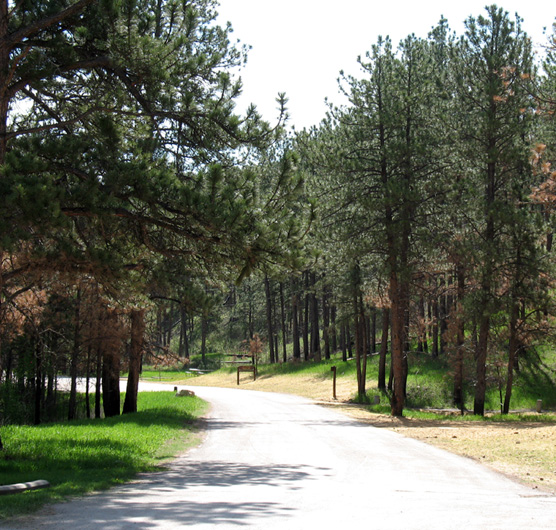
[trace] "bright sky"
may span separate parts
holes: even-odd
[[[456,1],[452,0],[374,0],[220,0],[220,23],[230,21],[234,29],[232,37],[252,46],[247,65],[240,73],[244,83],[244,92],[239,102],[239,111],[250,103],[255,103],[265,119],[274,123],[277,117],[275,98],[279,92],[285,92],[289,99],[288,108],[290,116],[289,124],[299,130],[319,123],[326,113],[325,97],[336,103],[341,103],[337,80],[340,70],[358,76],[357,56],[365,54],[377,40],[379,35],[391,37],[394,45],[411,33],[419,37],[426,37],[431,28],[436,25],[442,15],[447,18],[451,29],[462,35],[464,30],[463,21],[471,15],[475,17],[485,13],[484,6],[491,2],[483,0]],[[542,30],[547,27],[550,34],[556,13],[554,7],[540,7],[539,2],[518,0],[501,0],[497,3],[513,16],[517,12],[524,21],[522,26],[538,45],[548,42]]]

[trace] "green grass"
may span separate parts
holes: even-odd
[[[169,382],[180,381],[184,379],[196,377],[196,374],[189,373],[184,371],[178,370],[169,369],[165,370],[152,370],[148,369],[142,371],[140,379],[144,381],[163,382]],[[127,377],[127,374],[123,374],[123,377]]]
[[[500,414],[491,414],[484,416],[480,416],[466,413],[463,417],[460,413],[450,413],[443,411],[426,411],[411,409],[404,409],[404,418],[420,420],[450,421],[467,422],[485,422],[494,423],[517,422],[556,423],[556,416],[553,414],[534,414],[512,413],[506,415]],[[383,414],[390,414],[390,409],[389,405],[372,405],[367,408],[373,412]]]
[[[452,371],[446,358],[432,359],[429,355],[419,354],[410,354],[406,407],[415,409],[426,408],[453,408],[452,398],[453,382]],[[510,406],[511,410],[519,410],[523,409],[534,410],[538,399],[543,399],[543,409],[553,410],[556,406],[556,372],[548,367],[541,359],[532,356],[521,361],[521,370],[514,374],[514,382]],[[496,379],[494,369],[490,366],[488,371],[489,379],[485,402],[486,410],[500,411],[500,401],[499,383]],[[474,391],[473,381],[474,370],[469,369],[466,374],[465,393],[465,405],[467,409],[473,409]],[[505,393],[505,380],[502,378],[503,398]]]
[[[153,470],[194,439],[192,421],[204,412],[206,403],[195,397],[175,397],[173,392],[148,392],[139,394],[137,413],[104,419],[48,424],[37,426],[2,426],[2,439],[5,449],[0,455],[0,475],[2,484],[25,482],[41,479],[49,480],[51,488],[0,497],[0,518],[33,511],[46,503],[62,500],[70,496],[108,488],[116,484],[128,481],[138,473]]]
[[[216,370],[220,368],[222,360],[226,359],[224,355],[216,353],[205,354],[204,361],[201,355],[193,355],[188,362],[184,362],[178,365],[166,366],[160,366],[144,365],[141,374],[141,379],[147,381],[153,381],[170,382],[179,381],[188,378],[197,376],[197,373],[193,373],[189,370]],[[127,377],[127,373],[123,373],[121,377]]]

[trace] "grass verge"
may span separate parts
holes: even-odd
[[[0,519],[34,511],[44,504],[65,499],[71,496],[108,488],[114,485],[128,481],[138,473],[155,470],[171,457],[196,441],[195,429],[193,421],[206,410],[206,403],[195,397],[175,397],[173,392],[145,392],[138,395],[138,412],[111,418],[47,424],[38,426],[6,426],[2,428],[2,439],[5,449],[0,455],[0,476],[3,484],[26,482],[40,479],[49,480],[51,488],[0,497]]]

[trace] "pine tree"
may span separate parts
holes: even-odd
[[[523,192],[524,183],[520,180],[527,162],[526,130],[529,120],[526,111],[529,103],[527,94],[519,85],[519,80],[532,74],[532,58],[530,41],[521,29],[520,20],[510,21],[508,14],[495,6],[489,6],[485,17],[469,18],[466,23],[466,33],[454,49],[452,61],[456,74],[460,132],[458,143],[461,159],[467,162],[465,173],[467,195],[463,200],[472,206],[477,237],[473,239],[473,262],[477,265],[474,274],[478,289],[473,293],[478,337],[475,354],[476,362],[476,386],[474,408],[476,414],[484,415],[489,339],[492,316],[497,306],[497,291],[501,277],[498,273],[506,255],[505,249],[508,241],[504,236],[505,231],[514,221],[515,202]]]

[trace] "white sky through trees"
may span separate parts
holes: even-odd
[[[419,37],[426,37],[431,28],[436,25],[442,15],[447,18],[451,29],[461,35],[464,31],[464,20],[471,16],[485,15],[484,7],[490,3],[483,0],[452,1],[440,0],[399,0],[395,1],[351,0],[220,0],[220,23],[230,21],[234,29],[233,38],[252,46],[247,66],[239,72],[244,82],[244,92],[239,101],[239,111],[251,102],[255,103],[265,119],[275,123],[277,113],[275,99],[279,92],[285,92],[288,98],[289,124],[299,130],[319,123],[326,113],[325,96],[335,103],[341,103],[337,80],[340,70],[358,76],[357,56],[365,54],[377,40],[379,35],[391,37],[394,45],[411,33]],[[510,13],[512,20],[516,11],[523,20],[523,27],[540,50],[546,43],[556,16],[556,9],[549,4],[543,8],[536,2],[524,2],[520,0],[504,0],[496,3]]]

